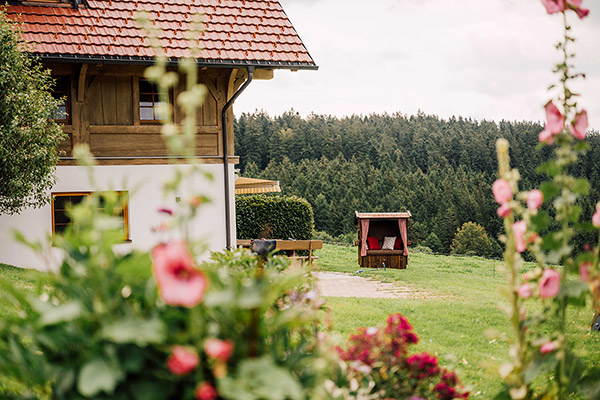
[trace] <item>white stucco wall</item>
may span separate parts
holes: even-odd
[[[98,190],[125,190],[129,192],[129,226],[131,242],[119,246],[124,250],[135,248],[149,250],[159,242],[159,236],[151,230],[166,218],[157,212],[158,207],[175,207],[177,196],[183,201],[189,200],[192,193],[200,193],[210,197],[211,203],[201,206],[199,214],[191,224],[190,235],[193,239],[203,239],[211,251],[222,251],[226,246],[224,177],[222,165],[201,165],[202,169],[214,176],[212,181],[199,176],[192,180],[186,181],[180,188],[180,192],[168,198],[163,197],[162,184],[174,175],[174,168],[187,168],[168,165],[145,165],[143,166],[96,166],[93,170]],[[13,230],[19,230],[28,240],[40,240],[48,245],[48,238],[52,231],[51,205],[42,208],[25,210],[19,215],[0,215],[0,262],[26,268],[46,269],[47,265],[42,259],[27,247],[14,240]],[[91,191],[95,188],[90,183],[85,168],[76,166],[57,167],[57,183],[51,192],[68,192]],[[235,240],[234,170],[230,164],[230,202],[232,239]]]

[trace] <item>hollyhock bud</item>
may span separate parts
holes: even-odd
[[[519,253],[525,252],[527,246],[525,241],[524,236],[527,230],[526,221],[519,221],[512,224],[513,231],[516,244],[516,248]]]
[[[542,3],[546,9],[546,10],[548,14],[552,14],[564,11],[565,9],[565,5],[564,0],[542,0]]]
[[[575,11],[579,18],[582,19],[588,15],[589,13],[589,9],[587,9],[581,8],[582,0],[566,0],[567,7]]]
[[[592,219],[592,224],[596,227],[600,228],[600,209],[597,204],[596,208],[596,212],[593,214]]]
[[[218,397],[218,393],[212,385],[207,382],[201,382],[196,388],[194,392],[194,396],[196,400],[216,400]]]
[[[502,218],[504,218],[508,217],[511,213],[511,209],[508,203],[504,203],[506,204],[502,204],[497,210],[497,215]]]
[[[545,298],[551,298],[555,297],[558,293],[560,288],[560,274],[552,268],[545,269],[539,282],[539,289],[540,297]]]
[[[511,200],[513,196],[513,193],[509,183],[503,179],[497,179],[494,183],[492,187],[493,195],[494,193],[495,201],[499,204],[504,204]]]
[[[540,351],[542,354],[546,354],[550,353],[554,351],[558,348],[558,343],[555,341],[551,341],[546,343],[545,343],[540,347]]]
[[[174,215],[174,211],[170,208],[166,207],[159,207],[157,210],[158,213],[161,213],[166,214],[171,216]]]
[[[592,265],[591,262],[587,261],[587,262],[582,263],[579,269],[580,277],[582,282],[588,282],[589,278],[589,269]]]
[[[528,283],[524,283],[518,288],[517,293],[517,294],[524,299],[526,299],[532,296],[532,291],[531,287]]]
[[[588,127],[588,120],[587,111],[583,110],[575,115],[573,122],[568,127],[569,132],[575,137],[580,140],[584,140],[586,138],[586,134]]]
[[[201,302],[205,290],[207,286],[207,280],[202,272],[194,268],[192,257],[187,248],[185,242],[177,241],[156,246],[152,251],[153,265],[153,270],[159,290],[160,296],[166,304],[191,308],[197,305]]]
[[[173,374],[178,375],[185,375],[189,373],[196,368],[199,362],[199,358],[197,354],[192,350],[182,346],[175,346],[172,350],[170,355],[167,361],[167,367]]]
[[[527,196],[527,205],[530,210],[538,210],[541,205],[543,201],[543,194],[540,190],[536,189],[534,189],[529,192]]]
[[[224,363],[230,358],[233,353],[234,346],[232,340],[221,340],[213,338],[206,340],[204,344],[204,349],[208,357]]]

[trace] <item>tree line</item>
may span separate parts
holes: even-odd
[[[495,141],[502,136],[510,141],[512,165],[520,170],[522,189],[538,187],[547,177],[537,171],[537,167],[551,156],[552,148],[538,144],[538,133],[544,128],[536,122],[482,121],[459,117],[445,119],[423,113],[409,116],[400,113],[362,116],[337,117],[313,114],[305,118],[291,111],[275,117],[259,112],[239,116],[235,121],[235,149],[240,158],[240,171],[243,176],[278,180],[284,194],[302,196],[314,207],[315,229],[336,236],[355,232],[354,210],[365,212],[389,212],[409,210],[413,216],[409,225],[409,240],[418,245],[434,234],[442,244],[442,251],[449,251],[454,234],[466,222],[475,222],[483,226],[491,238],[497,238],[502,233],[502,221],[497,216],[491,186],[497,175]],[[600,195],[600,137],[596,132],[590,132],[589,139],[591,149],[572,170],[574,174],[589,179],[592,189],[589,197],[582,202],[583,218],[589,218]],[[595,240],[592,236],[584,233],[578,239],[578,245]]]

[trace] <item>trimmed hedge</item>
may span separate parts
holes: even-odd
[[[236,196],[236,207],[237,239],[257,239],[261,238],[306,240],[312,238],[314,227],[314,219],[312,207],[308,201],[302,198],[294,196],[250,195],[246,196]]]

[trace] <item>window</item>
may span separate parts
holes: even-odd
[[[69,123],[70,121],[70,82],[69,77],[64,76],[55,78],[56,80],[54,88],[52,92],[52,96],[60,101],[58,108],[53,113],[52,117],[56,122]]]
[[[158,123],[162,122],[158,115],[157,108],[160,101],[157,87],[148,80],[140,79],[139,82],[139,108],[140,122],[148,124]]]
[[[105,209],[106,199],[103,193],[83,192],[78,192],[74,193],[52,193],[52,230],[53,234],[64,232],[68,226],[72,225],[72,221],[70,217],[70,213],[74,207],[88,197],[99,195],[99,202],[98,211],[104,212]],[[121,229],[123,233],[123,240],[129,240],[128,205],[128,192],[124,191],[116,192],[117,196],[116,204],[113,208],[113,215],[120,217],[122,225]]]

